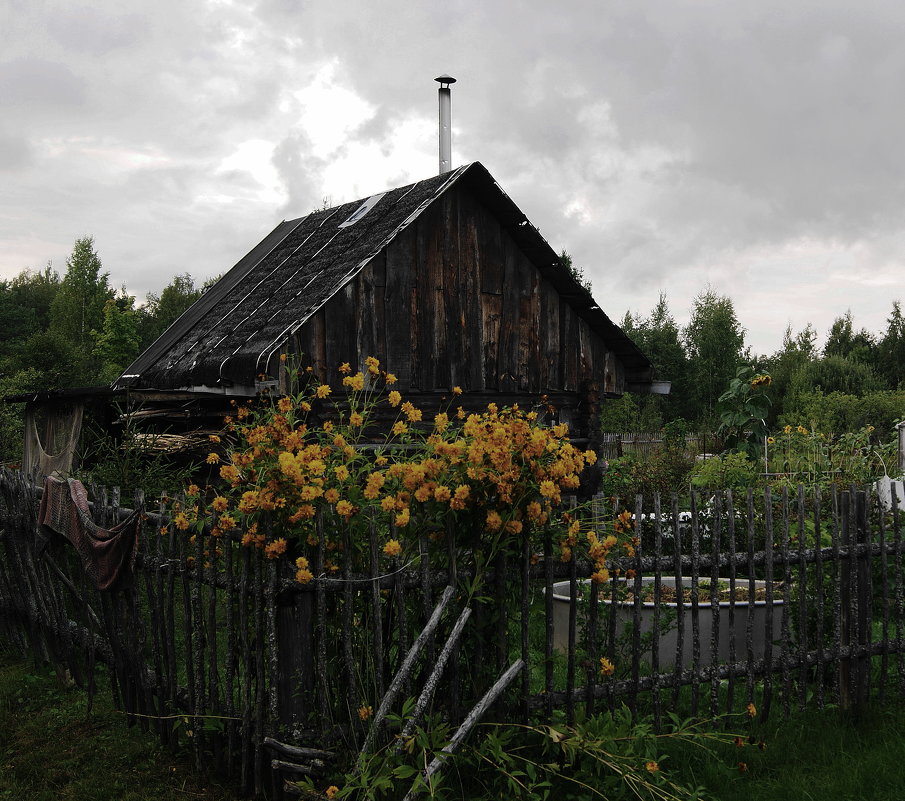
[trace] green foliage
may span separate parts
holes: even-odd
[[[139,410],[131,404],[121,405],[114,406],[118,414],[121,427],[118,433],[98,424],[86,425],[87,433],[82,439],[89,444],[85,452],[80,455],[78,461],[84,467],[78,472],[78,476],[85,484],[94,483],[107,487],[119,486],[123,497],[129,497],[138,489],[144,490],[147,497],[156,497],[163,493],[172,493],[184,485],[192,471],[192,467],[178,462],[157,447],[157,435],[138,431],[132,412]]]
[[[666,396],[645,396],[641,404],[663,419],[668,421],[681,416],[694,416],[694,411],[690,403],[689,391],[691,387],[690,364],[681,341],[680,331],[669,308],[665,293],[661,293],[657,303],[648,317],[626,315],[622,324],[625,331],[652,362],[656,377],[672,382],[671,393]],[[646,428],[639,430],[653,430]]]
[[[770,399],[763,390],[770,385],[772,380],[769,374],[755,374],[752,367],[741,367],[731,381],[728,388],[719,398],[717,409],[720,422],[717,434],[722,437],[727,450],[744,452],[752,459],[758,459],[763,452],[764,441],[768,433],[766,419],[771,403]]]
[[[861,430],[870,425],[878,432],[877,436],[884,437],[891,433],[896,423],[905,418],[905,390],[876,392],[861,396],[837,392],[826,394],[820,391],[812,391],[801,395],[797,407],[783,414],[779,421],[780,425],[802,426],[826,432],[841,432]]]
[[[684,451],[684,436],[681,443],[671,447],[667,441],[663,447],[644,458],[634,455],[626,455],[609,461],[603,480],[602,491],[607,497],[620,499],[623,505],[634,508],[636,496],[641,494],[649,502],[657,492],[663,497],[667,497],[673,493],[683,494],[687,491],[689,474],[694,463],[693,458]]]
[[[101,262],[95,251],[93,237],[78,238],[67,262],[67,271],[53,300],[50,312],[50,327],[53,333],[74,344],[80,353],[90,354],[94,345],[91,335],[92,330],[99,330],[103,327],[104,310],[107,300],[113,297],[113,292],[109,286],[107,273],[101,273]]]
[[[630,432],[642,432],[657,431],[662,427],[663,421],[657,406],[657,396],[646,396],[627,393],[617,399],[607,400],[602,406],[599,418],[601,431],[617,433]]]
[[[140,327],[142,347],[147,347],[158,337],[196,301],[201,297],[202,290],[195,287],[194,280],[190,274],[184,273],[175,276],[159,295],[149,293],[145,302],[140,311]]]
[[[889,389],[905,389],[905,317],[903,317],[899,301],[895,301],[890,315],[887,321],[887,328],[884,335],[877,344],[876,353],[876,371],[882,378]]]
[[[133,307],[134,299],[123,291],[118,299],[110,299],[105,303],[103,325],[100,331],[91,331],[95,343],[93,354],[100,364],[99,379],[106,383],[114,380],[135,358],[138,354],[140,340],[137,315]]]
[[[0,463],[19,463],[22,457],[23,439],[23,404],[4,403],[0,401]],[[38,371],[32,369],[20,371],[10,376],[0,377],[0,398],[34,391],[40,388],[42,377]]]
[[[560,265],[570,273],[581,286],[589,292],[593,289],[591,281],[586,276],[582,268],[575,265],[571,256],[566,250],[562,250],[560,257]]]
[[[700,421],[712,419],[716,403],[719,396],[735,375],[744,358],[744,343],[745,331],[737,319],[732,301],[727,297],[718,295],[710,287],[695,298],[690,321],[684,332],[686,352],[692,364],[691,376],[693,383],[690,392],[694,398]]]
[[[897,443],[891,438],[885,442],[875,441],[875,427],[869,426],[834,436],[803,426],[787,425],[769,441],[770,472],[781,476],[784,482],[792,486],[836,483],[845,486],[852,483],[863,484],[882,476],[894,462]]]
[[[758,464],[750,458],[747,452],[742,450],[711,457],[696,464],[691,473],[690,480],[691,484],[696,487],[710,490],[741,489],[755,485],[758,478]]]
[[[713,762],[712,769],[728,771],[736,765],[715,754],[718,747],[735,742],[742,734],[727,731],[726,721],[683,720],[672,714],[668,730],[656,735],[649,720],[635,720],[627,708],[580,719],[568,726],[559,715],[551,724],[482,724],[475,735],[453,754],[444,756],[443,770],[426,779],[423,770],[448,745],[450,728],[438,719],[414,728],[412,735],[401,741],[397,738],[413,702],[408,701],[402,714],[389,720],[390,744],[359,762],[359,769],[318,782],[307,778],[298,784],[304,794],[321,791],[329,798],[362,801],[366,799],[401,798],[412,788],[414,797],[435,799],[490,798],[524,799],[530,801],[564,798],[586,801],[593,799],[643,799],[670,801],[701,799],[703,790],[692,780],[677,778],[678,762],[674,769],[666,748],[694,747],[702,760]],[[750,729],[753,723],[749,718],[741,730]]]
[[[863,328],[856,332],[854,328],[852,314],[849,309],[843,316],[836,319],[832,325],[827,337],[823,352],[825,357],[835,356],[852,362],[868,364],[873,361],[873,352],[875,348],[874,338]]]

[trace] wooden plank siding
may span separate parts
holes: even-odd
[[[492,213],[461,187],[426,209],[416,221],[400,233],[373,261],[301,328],[296,347],[312,355],[319,375],[337,384],[336,367],[345,360],[361,368],[366,355],[374,355],[399,378],[398,389],[419,394],[447,394],[456,384],[475,394],[489,393],[515,399],[526,394],[574,393],[573,410],[606,395],[621,392],[624,385],[617,360],[604,342],[532,263]]]

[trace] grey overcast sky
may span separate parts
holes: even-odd
[[[609,2],[327,0],[0,0],[0,278],[51,262],[61,273],[75,238],[91,233],[111,282],[143,299],[186,271],[199,281],[227,270],[279,221],[434,175],[437,169],[437,74],[453,74],[453,165],[480,160],[556,250],[567,249],[592,281],[600,305],[618,323],[627,309],[647,314],[663,290],[679,323],[686,323],[693,298],[708,286],[731,297],[753,351],[767,355],[780,347],[784,330],[813,323],[822,339],[834,319],[850,309],[856,324],[879,334],[902,288],[905,241],[905,5],[899,0],[759,0],[755,4],[713,0],[629,0]]]

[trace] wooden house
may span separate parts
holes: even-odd
[[[579,436],[590,432],[598,402],[629,390],[642,391],[651,385],[651,363],[561,263],[559,257],[480,163],[473,163],[430,179],[280,223],[136,360],[113,385],[116,389],[251,396],[277,380],[281,354],[296,355],[324,380],[338,384],[337,367],[344,362],[361,367],[370,354],[398,376],[400,390],[427,409],[458,385],[465,392],[464,402],[475,409],[491,400],[502,404],[535,402],[544,394]]]

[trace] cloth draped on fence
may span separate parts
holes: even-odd
[[[86,489],[79,480],[48,476],[45,480],[38,518],[41,533],[61,535],[73,545],[80,557],[85,570],[97,589],[110,591],[130,587],[133,581],[133,571],[138,545],[138,539],[143,510],[137,508],[126,519],[109,529],[99,528],[91,518]]]

